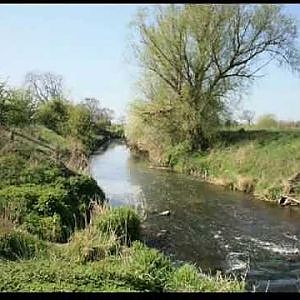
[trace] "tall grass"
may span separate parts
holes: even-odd
[[[6,274],[0,277],[0,291],[79,291],[89,292],[94,291],[132,291],[155,292],[184,291],[228,291],[235,292],[244,290],[244,284],[234,279],[225,277],[216,277],[202,274],[196,267],[185,265],[179,269],[173,265],[170,259],[157,250],[149,248],[139,241],[133,241],[128,245],[120,243],[120,235],[112,234],[118,232],[121,224],[125,225],[123,217],[135,214],[128,208],[120,208],[110,209],[98,207],[97,212],[94,211],[93,221],[87,229],[75,232],[67,244],[49,244],[49,256],[37,256],[30,260],[19,257],[19,261],[7,261],[0,258],[0,274]],[[98,218],[108,220],[101,224],[110,224],[109,228],[99,226]],[[120,217],[120,221],[115,220]]]
[[[272,130],[252,131],[251,130],[240,132],[225,132],[222,139],[219,140],[219,145],[215,146],[207,153],[195,153],[178,158],[178,162],[174,167],[175,170],[198,176],[208,181],[246,192],[253,193],[261,199],[273,201],[277,199],[280,195],[285,193],[285,189],[288,179],[295,174],[300,172],[300,130],[286,130],[280,131]],[[300,197],[299,191],[296,191],[296,197]]]

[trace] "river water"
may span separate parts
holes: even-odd
[[[194,263],[204,271],[215,273],[218,269],[225,273],[246,275],[247,288],[249,291],[300,292],[300,210],[296,207],[287,207],[283,208],[251,198],[243,193],[228,191],[220,187],[201,182],[186,175],[163,170],[150,169],[144,161],[134,158],[123,142],[112,142],[106,150],[95,154],[91,158],[91,174],[103,189],[112,206],[116,206],[128,204],[136,206],[144,215],[143,227],[144,239],[146,243],[163,251],[179,263],[184,261]],[[158,213],[167,210],[171,211],[170,216],[160,216]]]

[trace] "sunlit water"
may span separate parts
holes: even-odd
[[[300,210],[295,207],[287,207],[283,208],[250,198],[242,193],[227,191],[222,188],[204,183],[185,175],[162,170],[149,169],[145,162],[133,158],[124,144],[116,142],[109,145],[106,151],[95,154],[91,159],[90,169],[92,175],[103,189],[112,206],[128,204],[137,206],[141,212],[145,213],[146,219],[143,223],[145,240],[149,244],[159,248],[166,253],[172,256],[175,261],[188,261],[197,264],[202,270],[214,272],[220,270],[227,273],[246,274],[247,288],[251,290],[262,291],[300,291]],[[159,216],[158,213],[167,210],[171,211],[171,216]],[[162,230],[167,230],[166,234],[158,234]]]

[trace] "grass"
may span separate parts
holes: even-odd
[[[0,259],[0,274],[6,274],[0,277],[0,291],[10,291],[34,292],[71,291],[82,292],[105,291],[113,292],[118,291],[159,292],[184,291],[199,291],[212,292],[216,291],[237,292],[244,291],[244,282],[227,277],[203,275],[196,267],[187,264],[179,268],[174,266],[170,259],[157,250],[149,248],[137,240],[132,242],[130,246],[120,243],[120,237],[116,234],[106,234],[98,227],[96,222],[84,230],[75,232],[68,244],[48,244],[48,256],[38,255],[31,257],[21,258],[17,261]],[[116,216],[115,209],[111,209],[95,217],[100,219],[102,214],[106,219],[108,214]],[[113,233],[117,231],[115,227],[110,227]],[[136,214],[131,210],[131,215]]]
[[[198,176],[217,184],[223,185],[229,188],[255,194],[259,198],[266,200],[274,201],[281,195],[286,193],[285,189],[287,184],[287,180],[292,176],[300,172],[300,130],[282,130],[271,129],[267,130],[239,130],[225,131],[221,132],[218,144],[206,153],[194,153],[191,155],[183,155],[177,159],[177,163],[174,167],[175,170]],[[300,197],[299,189],[296,189],[296,198]]]

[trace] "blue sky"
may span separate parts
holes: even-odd
[[[0,34],[1,38],[0,63],[0,79],[7,79],[11,85],[20,85],[23,81],[25,73],[32,70],[51,71],[63,75],[70,96],[77,100],[87,97],[97,97],[102,101],[102,105],[114,109],[117,117],[125,113],[128,102],[135,96],[134,84],[136,77],[137,69],[127,62],[127,57],[129,53],[128,42],[130,31],[128,25],[140,5],[111,4],[75,5],[66,4],[48,5],[43,4],[35,5],[22,4],[5,5],[1,4],[0,9]],[[264,70],[265,77],[257,81],[249,93],[245,94],[243,102],[245,107],[255,111],[257,115],[268,113],[274,113],[281,119],[300,119],[300,76],[296,77],[285,70],[279,69],[273,65]],[[300,5],[296,4],[286,5],[288,12],[296,16],[300,26]],[[300,39],[298,43],[300,51]]]

